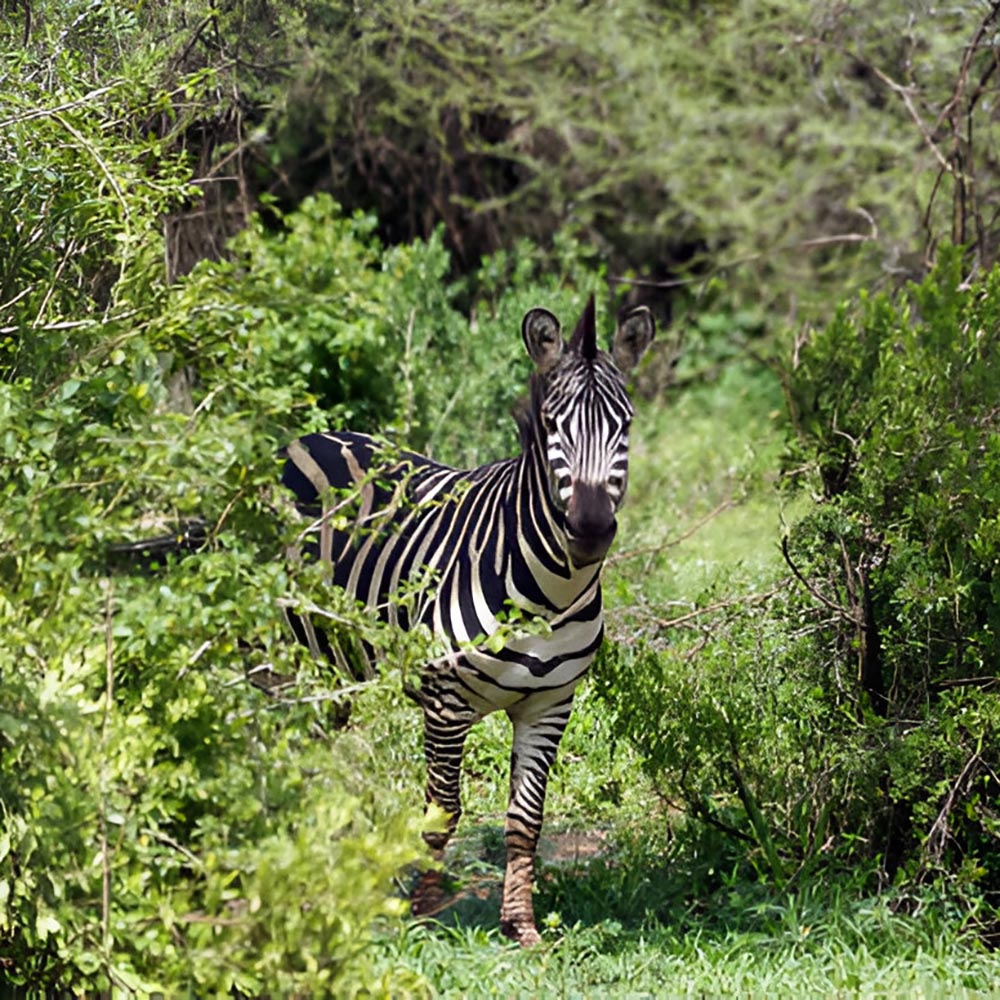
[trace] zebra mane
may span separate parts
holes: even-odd
[[[597,353],[595,311],[594,296],[592,292],[583,313],[575,329],[570,341],[569,347],[584,359],[590,361],[595,360]]]
[[[524,395],[517,399],[511,410],[511,415],[517,425],[522,452],[526,451],[530,443],[533,421],[532,405],[530,396]],[[535,377],[532,376],[532,383]]]
[[[520,397],[512,407],[511,414],[518,428],[522,454],[527,452],[536,434],[536,427],[541,406],[542,388],[543,383],[542,378],[539,374],[532,372],[529,383],[529,393]]]

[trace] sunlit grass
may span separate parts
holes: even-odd
[[[622,512],[619,539],[606,574],[609,606],[628,604],[631,595],[640,595],[646,602],[697,601],[725,573],[727,591],[733,592],[733,583],[743,581],[748,588],[781,572],[780,542],[783,520],[789,516],[775,481],[783,443],[780,388],[775,377],[765,370],[735,367],[715,383],[692,390],[665,405],[641,407],[634,429],[628,502]]]
[[[652,923],[630,928],[613,919],[563,926],[552,913],[540,948],[524,953],[504,940],[496,929],[474,922],[455,925],[414,926],[400,939],[383,942],[382,962],[419,972],[431,982],[436,997],[790,997],[968,998],[994,996],[998,965],[990,954],[955,943],[953,930],[893,916],[876,904],[840,907],[824,915],[801,908],[792,900],[775,924],[758,930],[700,928],[688,920],[678,927]]]

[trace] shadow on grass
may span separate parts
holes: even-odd
[[[918,919],[895,912],[889,896],[874,897],[866,873],[829,874],[801,884],[794,892],[760,879],[737,846],[712,836],[680,846],[666,837],[618,837],[613,843],[602,830],[548,832],[542,839],[536,871],[535,919],[547,942],[554,943],[565,933],[584,938],[605,956],[634,949],[638,940],[684,950],[686,941],[708,948],[754,947],[764,951],[821,946],[821,941],[835,938],[841,948],[859,947],[868,952],[912,948],[935,950],[942,941],[975,943],[973,930],[948,907],[935,905],[930,898],[920,903]],[[449,897],[427,926],[430,934],[481,936],[500,942],[499,919],[504,857],[502,825],[485,824],[456,841],[446,860],[449,882]]]
[[[647,839],[612,843],[604,829],[547,831],[541,839],[536,867],[535,914],[539,927],[596,926],[612,921],[622,929],[638,929],[675,921],[690,909],[691,877],[674,873],[665,842],[655,844]],[[502,824],[480,824],[470,834],[456,839],[449,848],[445,861],[446,894],[442,905],[431,917],[446,929],[491,932],[498,929],[505,856]]]
[[[793,892],[757,877],[751,865],[729,845],[702,839],[605,838],[600,832],[548,835],[540,851],[534,908],[543,944],[523,951],[499,934],[499,910],[503,868],[502,828],[497,823],[457,840],[445,862],[453,881],[453,894],[434,919],[414,921],[399,937],[384,941],[383,968],[409,970],[425,978],[435,997],[536,996],[659,998],[678,996],[822,996],[906,998],[917,996],[962,1000],[995,995],[996,964],[952,905],[928,895],[913,914],[895,912],[888,896],[873,897],[868,880],[850,871],[804,882]]]

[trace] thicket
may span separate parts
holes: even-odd
[[[872,296],[802,342],[787,381],[793,430],[788,465],[802,467],[824,502],[788,535],[789,586],[662,650],[611,649],[602,676],[624,732],[636,739],[665,792],[742,848],[745,863],[783,886],[862,859],[871,882],[958,884],[967,902],[996,891],[995,744],[997,473],[995,392],[997,276],[959,281],[995,258],[994,6],[971,3],[911,18],[910,5],[754,5],[550,4],[543,9],[459,2],[156,4],[40,0],[3,4],[0,138],[0,978],[89,992],[115,987],[203,994],[421,989],[411,976],[374,981],[367,942],[401,910],[390,879],[422,852],[413,731],[372,734],[333,728],[334,683],[283,640],[279,604],[314,600],[316,580],[283,564],[276,450],[293,435],[339,422],[388,431],[446,461],[476,463],[514,447],[508,411],[526,381],[517,323],[539,301],[568,318],[590,290],[612,305],[604,263],[656,277],[726,267],[715,332],[741,303],[762,300],[759,315],[820,309],[830,288],[916,271],[944,233],[968,245],[964,265],[950,252],[933,278],[901,300]],[[206,521],[210,546],[196,558],[169,560],[156,578],[109,571],[107,545],[198,516]],[[398,672],[357,692],[371,717],[395,719]],[[420,649],[396,646],[400,670],[417,661]],[[262,691],[276,674],[291,686]]]
[[[319,599],[318,580],[281,560],[284,528],[275,490],[279,447],[300,432],[341,422],[389,432],[455,461],[475,461],[513,447],[517,434],[506,412],[526,384],[527,364],[517,331],[522,311],[541,300],[566,316],[603,283],[587,252],[568,238],[556,243],[561,267],[527,245],[483,261],[473,326],[452,306],[462,287],[445,280],[449,262],[441,238],[388,248],[379,243],[372,216],[344,214],[329,197],[310,198],[276,228],[253,218],[222,261],[206,261],[173,286],[165,281],[161,213],[185,188],[138,184],[117,133],[102,116],[81,115],[64,143],[61,111],[22,125],[38,129],[4,187],[9,301],[0,398],[0,577],[0,679],[0,973],[9,984],[93,991],[116,988],[169,993],[420,991],[420,983],[404,971],[375,976],[368,946],[375,932],[406,909],[392,878],[423,855],[418,750],[388,760],[375,750],[380,737],[404,754],[418,728],[411,717],[405,735],[339,731],[335,679],[286,644],[280,605]],[[112,543],[162,532],[195,516],[207,523],[208,550],[186,560],[168,559],[155,577],[118,572],[108,556]],[[402,674],[422,653],[371,631],[370,623],[345,608],[347,625],[394,647],[392,675],[352,692],[378,716],[380,699],[398,711]],[[114,275],[109,290],[94,281],[101,270]]]
[[[918,906],[928,885],[965,910],[973,924],[995,939],[1000,901],[998,778],[1000,771],[1000,708],[995,694],[1000,663],[1000,419],[994,374],[1000,361],[1000,269],[970,283],[963,280],[962,253],[948,247],[928,279],[896,296],[866,296],[844,305],[824,328],[799,337],[784,376],[790,414],[785,476],[787,489],[811,489],[815,507],[790,527],[782,545],[790,576],[771,590],[744,601],[732,595],[701,615],[688,614],[643,647],[611,649],[599,674],[605,697],[615,706],[618,728],[639,746],[660,789],[690,816],[725,836],[728,857],[779,890],[846,875],[859,892],[893,888],[896,906]]]
[[[11,983],[205,993],[377,989],[366,947],[380,919],[403,912],[391,878],[423,855],[416,749],[404,767],[377,754],[370,735],[338,731],[334,711],[346,693],[399,705],[402,673],[420,663],[421,649],[374,632],[365,617],[341,608],[345,625],[393,648],[391,673],[350,693],[285,642],[280,605],[319,602],[321,580],[281,559],[286,535],[276,492],[279,447],[303,430],[343,422],[386,431],[460,462],[513,450],[516,433],[507,411],[527,382],[527,363],[517,330],[527,304],[543,301],[567,317],[603,281],[580,248],[563,240],[558,270],[529,248],[485,261],[474,326],[455,310],[441,238],[385,249],[369,216],[344,216],[329,198],[310,199],[274,233],[253,219],[223,262],[205,262],[172,288],[116,286],[114,307],[102,318],[72,324],[78,340],[58,321],[9,338],[9,364],[0,387],[0,492],[5,509],[0,534],[0,678],[0,928],[5,976]],[[154,578],[126,571],[108,558],[112,543],[168,530],[192,517],[207,523],[208,550],[180,561],[170,557]],[[402,972],[385,990],[420,988]],[[471,441],[463,430],[477,424],[485,429]]]
[[[2,31],[10,57],[4,73],[8,156],[76,144],[87,169],[105,172],[111,197],[94,210],[117,213],[144,186],[148,198],[162,197],[180,177],[191,184],[172,206],[162,205],[163,254],[170,279],[222,249],[256,209],[275,198],[285,211],[323,190],[347,208],[374,212],[387,243],[426,239],[442,224],[453,267],[472,274],[484,255],[527,238],[543,248],[567,226],[596,249],[632,292],[665,303],[720,268],[735,295],[773,315],[812,318],[844,289],[919,277],[939,240],[973,244],[981,264],[996,259],[997,123],[991,111],[997,5],[971,0],[945,6],[902,2],[830,5],[806,0],[710,4],[627,2],[482,5],[471,0],[386,0],[376,3],[175,0],[167,4],[37,0],[12,10]],[[109,128],[118,141],[117,155],[97,164],[85,149],[104,150]],[[101,138],[79,123],[104,117]],[[114,274],[102,271],[105,294]]]

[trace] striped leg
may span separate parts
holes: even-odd
[[[539,943],[540,937],[534,923],[532,892],[535,855],[542,822],[548,774],[570,716],[572,701],[571,697],[555,707],[548,707],[540,717],[536,713],[509,711],[514,730],[511,764],[511,792],[505,827],[507,859],[500,918],[502,932],[526,947]]]
[[[424,714],[424,745],[427,773],[426,802],[436,804],[448,815],[445,831],[424,832],[423,836],[436,860],[441,860],[448,841],[456,828],[461,814],[460,783],[460,771],[464,744],[471,726],[482,717],[470,708],[444,704],[435,697],[430,687],[426,685],[420,696]],[[426,871],[421,876],[411,896],[411,910],[416,915],[428,915],[437,912],[445,902],[441,871]]]

